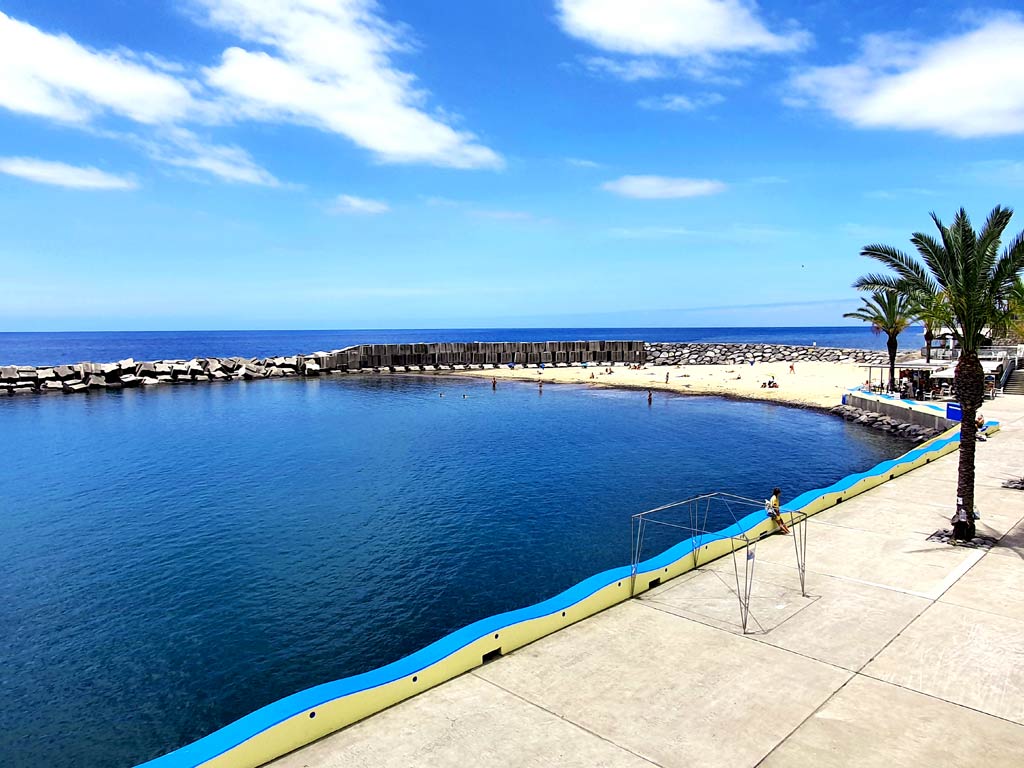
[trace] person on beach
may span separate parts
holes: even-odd
[[[795,364],[792,362],[790,362],[789,367],[789,373],[791,374],[795,374]]]
[[[765,509],[771,519],[776,523],[783,534],[789,534],[790,531],[781,514],[780,498],[781,492],[781,488],[775,487],[772,492],[772,497],[765,502]]]
[[[670,373],[666,372],[665,379],[665,383],[668,384],[669,382],[669,374]]]
[[[975,422],[977,430],[976,437],[976,441],[987,441],[987,437],[984,432],[985,426],[985,418],[979,411]]]
[[[497,385],[496,377],[492,377],[492,390],[496,390],[496,383]]]

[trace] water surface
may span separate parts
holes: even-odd
[[[4,562],[0,574],[0,765],[11,768],[127,767],[189,742],[268,702],[298,690],[391,662],[476,619],[537,602],[603,569],[629,563],[630,514],[714,489],[762,499],[778,483],[787,499],[903,452],[907,446],[893,438],[822,414],[765,404],[659,394],[649,408],[643,392],[515,383],[433,377],[339,377],[273,380],[0,399],[0,429],[5,447],[0,469],[0,532]]]

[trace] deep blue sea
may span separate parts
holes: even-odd
[[[52,365],[82,362],[108,362],[131,357],[137,360],[177,359],[211,356],[263,357],[327,351],[361,343],[397,343],[503,341],[621,340],[716,342],[750,342],[874,349],[885,349],[885,337],[873,334],[867,326],[848,327],[746,328],[548,328],[502,329],[317,330],[295,331],[188,331],[0,333],[0,365]],[[901,335],[900,347],[911,348],[923,344],[921,330],[914,328]]]
[[[444,378],[359,376],[276,380],[0,399],[0,537],[3,561],[0,570],[0,764],[6,768],[123,768],[167,752],[289,693],[391,662],[476,619],[536,602],[604,569],[629,563],[631,514],[675,500],[719,489],[762,500],[777,483],[786,499],[902,453],[909,446],[889,436],[823,414],[766,404],[658,394],[649,407],[643,392],[523,383]],[[274,350],[326,346],[308,335],[268,336]],[[648,554],[678,541],[678,531],[663,529],[662,538],[648,540]],[[242,351],[229,335],[217,352]]]

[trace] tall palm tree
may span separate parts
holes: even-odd
[[[1024,267],[1024,232],[1017,234],[1000,253],[1002,236],[1013,215],[1012,209],[995,206],[980,232],[975,231],[965,210],[961,208],[956,214],[952,226],[946,227],[933,212],[931,217],[939,232],[939,239],[923,233],[914,233],[910,239],[919,256],[914,257],[890,246],[875,244],[866,246],[861,254],[882,263],[896,274],[869,274],[856,281],[855,287],[865,290],[886,291],[909,296],[944,293],[948,301],[952,333],[960,348],[960,357],[955,370],[954,385],[962,410],[956,514],[954,518],[954,536],[964,541],[973,538],[976,432],[976,415],[984,396],[984,373],[978,355],[986,329],[1003,327],[1012,308],[1011,296]]]
[[[898,347],[898,337],[910,324],[914,317],[914,307],[912,299],[907,295],[893,291],[881,290],[873,293],[870,298],[862,297],[863,306],[852,312],[844,313],[844,317],[862,320],[871,324],[872,331],[876,334],[885,333],[887,337],[887,348],[889,359],[889,388],[891,392],[895,385],[895,363]]]

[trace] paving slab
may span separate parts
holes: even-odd
[[[848,671],[658,610],[632,601],[546,638],[480,670],[477,674],[524,698],[665,767],[753,765],[772,749],[779,735],[795,728],[851,676]]]
[[[1018,723],[1024,724],[1024,622],[996,614],[941,602],[937,602],[930,607],[864,669],[864,674]]]
[[[931,697],[858,675],[803,724],[759,765],[763,768],[783,768],[791,766],[812,766],[816,768],[891,768],[895,766],[918,766],[960,768],[1018,768],[1024,764],[1024,727]]]
[[[941,602],[998,614],[1024,622],[1024,559],[1018,557],[1008,558],[984,557],[974,566],[940,598]]]
[[[815,573],[808,574],[806,598],[800,592],[796,567],[762,562],[755,571],[751,602],[751,615],[758,620],[747,623],[751,638],[853,671],[858,670],[868,662],[896,635],[932,603],[930,599]],[[691,588],[673,589],[673,581],[649,593],[644,599],[658,602],[667,610],[739,633],[741,629],[732,565],[721,559],[701,570],[720,571],[718,582],[732,599],[715,605],[710,599],[691,601]]]
[[[918,594],[940,594],[951,573],[977,559],[977,551],[928,541],[923,533],[887,530],[870,531],[817,523],[812,517],[808,534],[807,567],[809,572],[834,576]],[[784,565],[794,562],[792,547],[764,547],[765,542],[758,546],[757,556],[764,562],[773,562]]]
[[[272,768],[506,768],[513,766],[544,768],[555,765],[570,768],[651,768],[652,763],[529,703],[470,673],[422,694],[271,763]]]

